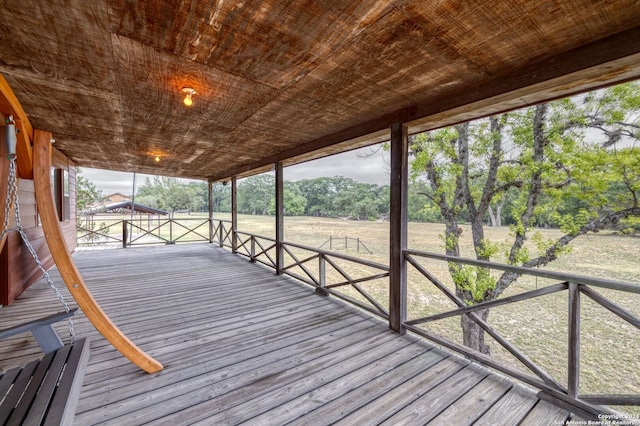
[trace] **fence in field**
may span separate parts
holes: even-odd
[[[344,236],[346,237],[336,237],[330,236],[329,239],[319,246],[319,249],[321,249],[328,244],[330,250],[338,250],[342,249],[347,250],[349,247],[349,242],[355,242],[356,246],[356,250],[359,254],[361,250],[369,254],[373,254],[359,237],[355,238]]]

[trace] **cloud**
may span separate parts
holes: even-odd
[[[287,167],[283,170],[285,180],[294,181],[324,177],[343,176],[361,182],[382,185],[387,185],[389,181],[388,153],[373,147],[367,147]],[[86,168],[81,168],[81,175],[93,183],[105,195],[120,193],[131,196],[133,187],[133,173],[112,171]],[[153,178],[153,175],[141,174],[136,174],[136,191],[144,182],[147,177]],[[185,183],[191,181],[184,179]]]
[[[125,195],[131,195],[133,190],[133,180],[134,174],[129,172],[123,172],[104,170],[99,169],[81,168],[81,175],[94,184],[97,189],[102,191],[103,195],[109,195],[115,193],[121,193]],[[136,192],[145,182],[146,178],[153,178],[155,175],[143,174],[136,174]],[[192,180],[182,179],[183,181],[188,182]]]
[[[320,177],[326,177],[341,176],[353,179],[360,182],[384,185],[389,183],[388,153],[368,147],[331,156],[288,167],[284,169],[284,180],[295,181]]]

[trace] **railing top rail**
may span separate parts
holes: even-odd
[[[199,221],[204,223],[209,221],[209,219],[208,218],[198,217],[190,217],[170,218],[166,218],[162,217],[164,218],[152,218],[150,219],[157,222],[160,221],[168,222],[189,221]],[[132,222],[132,220],[129,217],[128,219],[124,219],[122,220],[128,222]],[[139,222],[141,218],[135,218],[133,221],[134,222]],[[148,219],[146,217],[142,217],[143,221]]]
[[[543,278],[547,278],[604,288],[640,294],[640,285],[577,275],[553,271],[516,266],[492,262],[433,253],[411,249],[404,249],[403,253],[416,256],[465,264],[475,266],[485,267],[514,273],[522,275],[529,275]]]
[[[138,215],[140,216],[135,216],[134,221],[145,220],[150,219],[154,221],[173,221],[190,220],[192,221],[199,220],[204,222],[210,219],[207,217],[177,217],[172,218],[166,217],[150,217],[143,215]],[[90,217],[97,219],[111,219],[119,221],[131,221],[129,214],[127,218],[122,218],[123,214],[105,214],[103,215],[95,214],[93,215],[82,215],[83,218]]]
[[[232,222],[231,220],[217,219],[215,217],[211,219],[214,221],[215,221],[227,223],[231,224]]]
[[[389,272],[389,266],[380,263],[374,262],[359,258],[341,254],[335,252],[301,244],[286,241],[282,241],[285,245],[317,253],[335,258],[337,258],[360,264],[385,271]],[[269,237],[259,235],[241,231],[236,231],[237,234],[256,237],[262,239],[276,243],[276,239]]]
[[[378,269],[389,272],[389,266],[383,264],[362,259],[355,257],[342,254],[327,250],[320,249],[315,247],[308,246],[296,243],[285,241],[283,243],[291,247],[294,247],[318,253],[324,255],[349,261]]]
[[[265,236],[257,234],[253,234],[253,233],[236,230],[236,234],[243,235],[251,237],[258,238],[269,241],[274,242],[276,242],[276,239],[272,237]]]

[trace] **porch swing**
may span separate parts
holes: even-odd
[[[163,365],[145,353],[126,337],[110,319],[95,300],[86,286],[82,277],[72,260],[58,221],[51,188],[50,173],[52,136],[50,132],[33,130],[33,176],[37,207],[39,212],[44,235],[52,257],[69,292],[87,318],[109,343],[129,360],[147,373],[153,373],[163,369]],[[9,148],[10,173],[14,173],[12,179],[17,183],[16,160],[16,142],[16,131],[15,124],[12,119],[7,121],[6,136]],[[17,203],[8,202],[16,209]],[[29,141],[28,135],[23,135],[26,139],[25,144]],[[13,196],[17,201],[17,190]],[[15,109],[22,111],[19,105]],[[7,199],[13,198],[7,194]],[[3,89],[8,90],[6,85]]]
[[[12,115],[7,115],[5,133],[9,164],[2,232],[0,239],[0,251],[3,247],[8,233],[18,232],[45,279],[65,310],[61,312],[23,324],[0,331],[0,339],[27,332],[31,332],[45,354],[43,358],[33,361],[22,367],[17,367],[0,374],[0,424],[70,424],[73,418],[89,354],[89,338],[76,339],[72,319],[78,308],[70,309],[62,294],[55,285],[28,239],[21,225],[18,194],[18,172],[16,164],[16,124]],[[149,374],[159,371],[164,367],[140,349],[115,326],[93,298],[73,262],[68,251],[56,216],[50,180],[51,146],[51,133],[35,130],[33,134],[33,176],[37,204],[46,241],[54,261],[70,293],[91,323],[113,346],[132,362]],[[55,322],[67,319],[71,343],[64,345],[52,326]],[[0,78],[1,93],[9,102],[14,110],[22,110],[5,83],[4,78]],[[31,135],[23,135],[28,144]],[[10,219],[13,215],[14,224],[10,228]]]
[[[13,232],[19,233],[23,242],[49,286],[53,291],[63,307],[64,311],[12,327],[0,330],[0,339],[4,339],[30,331],[46,356],[29,363],[23,367],[17,367],[0,374],[0,424],[69,424],[73,418],[89,354],[89,340],[85,338],[76,341],[72,317],[78,308],[70,309],[63,296],[52,280],[24,231],[21,221],[16,161],[16,131],[13,116],[9,115],[6,121],[6,131],[7,157],[9,161],[8,174],[2,231],[0,235],[0,251],[8,235]],[[64,345],[54,329],[52,324],[67,319],[70,341],[69,345]],[[10,228],[11,217],[14,222]]]
[[[70,309],[59,289],[55,285],[48,272],[45,268],[23,229],[21,221],[16,161],[16,147],[17,143],[14,118],[10,115],[6,120],[6,133],[7,157],[9,161],[9,174],[7,184],[2,233],[0,237],[0,249],[4,244],[5,239],[12,231],[20,234],[22,240],[49,286],[63,307],[64,311],[41,319],[0,331],[0,340],[25,332],[30,331],[45,354],[58,349],[64,345],[52,326],[54,322],[67,319],[69,334],[71,343],[75,342],[75,334],[72,317],[78,308]],[[9,227],[11,216],[13,216],[14,226]]]

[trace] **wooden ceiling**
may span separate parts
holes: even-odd
[[[57,148],[81,166],[216,180],[268,167],[275,161],[295,162],[387,139],[390,124],[405,121],[413,133],[640,76],[640,2],[636,0],[522,0],[500,1],[470,0],[90,0],[0,0],[0,68],[36,128],[53,132]],[[197,90],[191,109],[181,103],[184,85]]]

